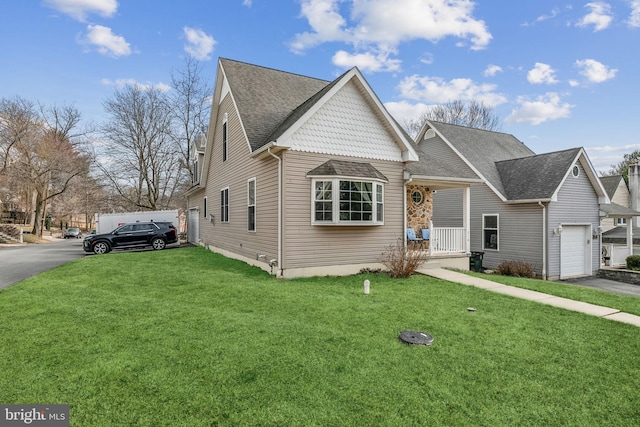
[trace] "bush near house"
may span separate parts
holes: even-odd
[[[534,270],[531,264],[521,261],[509,260],[511,261],[504,261],[499,265],[495,271],[498,274],[508,276],[519,277],[534,278],[535,274]]]
[[[390,277],[395,278],[405,278],[409,277],[427,260],[428,256],[426,252],[415,250],[409,250],[408,247],[403,244],[402,240],[398,240],[396,243],[388,246],[383,253],[380,262],[388,268]]]
[[[627,269],[632,270],[640,271],[640,255],[631,255],[626,258],[626,261]]]

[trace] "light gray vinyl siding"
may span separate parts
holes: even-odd
[[[216,216],[213,224],[209,219],[201,218],[200,227],[200,235],[203,243],[247,257],[255,259],[261,254],[265,255],[267,260],[277,258],[277,161],[271,157],[264,160],[251,158],[248,144],[229,94],[221,103],[216,120],[216,132],[213,138],[213,145],[210,153],[209,170],[204,194],[208,200],[208,211]],[[247,180],[256,177],[256,232],[247,231]],[[220,222],[220,190],[229,187],[229,223]],[[228,113],[228,156],[226,161],[222,162],[222,125],[225,113]]]
[[[472,251],[484,251],[483,266],[489,269],[494,269],[503,261],[513,260],[526,262],[532,265],[537,274],[542,274],[543,262],[543,252],[542,233],[543,215],[542,208],[536,204],[504,204],[490,188],[484,184],[471,187],[470,242]],[[462,227],[462,189],[452,189],[450,190],[440,190],[434,195],[433,214],[434,227]],[[497,214],[499,218],[499,250],[488,250],[483,248],[483,226],[482,222],[483,214]]]
[[[433,196],[432,222],[434,227],[463,227],[463,189],[449,189],[447,190],[437,190]],[[473,191],[471,191],[471,195],[473,195]]]
[[[591,224],[593,229],[599,225],[599,210],[598,197],[581,164],[577,162],[581,172],[577,178],[570,173],[558,192],[558,201],[549,203],[549,276],[555,277],[560,275],[560,236],[553,233],[553,229],[561,224]],[[592,243],[592,271],[598,271],[600,264],[600,242],[596,238]]]
[[[403,237],[403,199],[404,195],[403,164],[399,162],[379,161],[309,153],[297,151],[286,151],[284,155],[284,200],[283,219],[285,224],[283,261],[282,266],[285,270],[289,268],[317,267],[379,262],[382,253],[387,247]],[[368,162],[388,178],[389,182],[384,187],[384,225],[365,226],[311,225],[311,212],[312,178],[305,177],[307,173],[330,159]]]

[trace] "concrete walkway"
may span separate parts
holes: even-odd
[[[555,296],[535,291],[509,286],[457,272],[440,268],[423,268],[418,270],[418,273],[461,284],[472,286],[494,292],[561,308],[629,324],[640,327],[640,316],[624,313],[617,309],[596,305]]]

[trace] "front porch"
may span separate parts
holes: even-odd
[[[427,252],[428,260],[425,264],[425,268],[434,267],[445,267],[465,270],[469,270],[470,242],[470,233],[469,229],[470,217],[470,190],[469,185],[436,183],[432,182],[415,182],[406,185],[406,228],[414,230],[417,240],[409,240],[405,234],[406,244],[410,248]],[[432,222],[434,184],[438,189],[463,187],[463,202],[460,208],[463,213],[463,227],[439,227]]]

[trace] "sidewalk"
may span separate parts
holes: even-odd
[[[453,271],[440,268],[422,268],[417,271],[418,273],[457,283],[476,287],[494,292],[561,308],[629,324],[640,327],[640,316],[629,314],[616,309],[572,300],[535,291],[505,285],[484,279]]]

